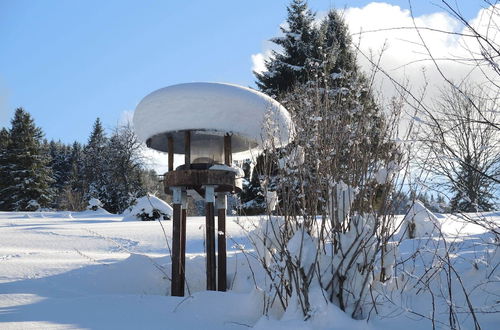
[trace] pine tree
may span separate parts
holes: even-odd
[[[384,116],[375,101],[368,80],[358,66],[347,26],[339,13],[334,10],[330,12],[317,28],[312,23],[314,16],[308,8],[306,1],[293,0],[288,9],[287,28],[283,29],[284,37],[271,40],[283,48],[281,52],[274,52],[272,57],[266,61],[267,72],[256,74],[256,83],[263,92],[273,95],[292,113],[298,130],[308,130],[315,125],[322,136],[316,137],[342,146],[334,148],[338,151],[334,156],[331,166],[339,169],[332,179],[337,182],[341,180],[354,186],[361,184],[366,176],[364,172],[357,168],[367,159],[384,162],[395,156],[393,144],[381,141],[387,127]],[[311,122],[310,118],[316,118],[312,104],[317,103],[319,98],[322,105],[327,107],[327,116],[323,114],[319,122]],[[256,193],[262,193],[262,189],[255,180],[248,184],[245,198],[257,198]],[[315,157],[309,145],[303,145],[310,158]],[[256,168],[266,168],[261,164],[257,164]],[[372,189],[379,189],[374,182]]]
[[[273,51],[272,58],[266,61],[266,71],[262,73],[254,72],[257,78],[257,86],[261,90],[269,95],[278,97],[284,92],[290,91],[296,83],[305,83],[308,78],[308,67],[313,56],[314,45],[316,38],[316,32],[312,26],[314,16],[309,9],[305,0],[293,0],[288,8],[287,27],[281,27],[284,36],[271,39],[271,41],[283,49],[279,52]]]
[[[266,208],[263,192],[261,188],[260,177],[259,173],[262,173],[266,170],[259,168],[252,168],[251,160],[248,160],[244,163],[243,168],[245,175],[243,182],[243,188],[240,196],[241,208],[243,212],[243,215],[250,215],[261,214],[265,212]],[[264,162],[263,155],[259,155],[256,160],[256,164],[259,164],[259,166],[263,166]]]
[[[0,210],[4,211],[8,210],[8,207],[3,199],[1,199],[2,195],[2,191],[6,188],[8,183],[7,180],[9,177],[8,170],[10,165],[7,159],[7,148],[10,142],[10,134],[8,130],[4,128],[0,129]]]
[[[466,156],[464,159],[465,165],[460,164],[460,170],[454,184],[451,189],[454,194],[450,202],[450,207],[452,212],[480,212],[493,210],[493,206],[491,202],[493,200],[493,196],[490,191],[491,182],[486,177],[474,170],[474,168],[479,168],[478,164],[474,164],[473,160],[471,156]]]
[[[7,147],[9,143],[10,139],[10,135],[7,129],[6,128],[2,128],[0,131],[0,150],[5,150]]]
[[[49,158],[46,152],[42,147],[42,140],[43,134],[40,128],[36,127],[33,120],[29,114],[21,108],[18,108],[11,122],[11,128],[9,132],[10,140],[6,147],[2,157],[1,163],[8,166],[4,168],[6,177],[0,195],[1,208],[10,210],[25,211],[35,210],[41,207],[45,207],[49,206],[52,198],[52,191],[49,186],[53,180],[51,171],[49,165]]]
[[[53,206],[55,208],[60,209],[64,193],[64,188],[68,183],[71,173],[71,163],[70,159],[71,153],[71,147],[64,144],[60,141],[51,141],[48,145],[48,149],[51,157],[50,166],[52,170],[54,181],[51,187],[54,191],[55,195]]]
[[[85,183],[83,198],[86,202],[92,198],[100,200],[103,204],[107,204],[110,200],[108,192],[108,185],[110,178],[109,174],[107,171],[109,159],[108,158],[109,155],[107,147],[108,139],[105,134],[102,124],[99,118],[97,118],[93,125],[93,129],[89,138],[88,144],[83,148],[83,175]]]
[[[71,147],[69,159],[68,163],[70,167],[70,170],[67,182],[63,188],[63,192],[61,200],[61,207],[69,210],[80,211],[84,209],[87,205],[84,199],[85,190],[86,185],[84,175],[83,152],[83,148],[81,144],[75,141]]]
[[[342,17],[336,10],[331,10],[320,26],[318,35],[319,39],[318,56],[319,61],[316,66],[315,87],[326,92],[322,96],[330,99],[330,121],[343,122],[345,125],[337,125],[336,135],[351,136],[343,140],[342,154],[336,155],[338,162],[346,166],[344,171],[340,171],[339,177],[335,179],[347,182],[358,181],[342,174],[348,172],[348,166],[359,164],[361,160],[352,160],[352,148],[360,148],[363,152],[358,154],[365,158],[387,158],[394,146],[381,143],[381,137],[385,128],[385,120],[382,112],[375,101],[368,80],[357,64],[352,42],[347,26]],[[326,117],[323,125],[330,125]],[[350,141],[357,141],[355,147]]]

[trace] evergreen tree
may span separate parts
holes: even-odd
[[[52,198],[52,191],[49,187],[53,180],[51,171],[49,165],[49,159],[46,152],[42,147],[42,140],[43,134],[40,128],[36,127],[33,120],[29,114],[21,108],[18,108],[11,122],[11,128],[9,132],[10,139],[2,156],[1,164],[4,166],[3,170],[5,175],[2,189],[0,192],[0,200],[1,208],[10,210],[25,211],[35,210],[41,207],[45,207],[49,206]]]
[[[71,173],[71,163],[70,159],[71,153],[71,147],[64,144],[60,141],[56,142],[52,140],[48,145],[48,149],[51,157],[50,166],[51,167],[54,179],[52,186],[51,186],[55,194],[54,202],[53,207],[60,209],[64,193],[64,188],[68,183]]]
[[[0,198],[2,197],[2,190],[6,188],[8,183],[7,180],[9,177],[8,171],[10,165],[7,158],[7,148],[10,142],[10,134],[8,130],[3,127],[0,131]],[[0,210],[5,211],[9,209],[7,205],[1,198],[0,200]]]
[[[345,164],[345,169],[339,172],[338,180],[354,183],[359,178],[350,178],[343,174],[349,172],[349,166],[356,166],[363,159],[352,159],[353,148],[359,148],[363,151],[357,154],[364,158],[374,159],[378,157],[382,160],[388,158],[393,146],[381,143],[381,137],[384,133],[385,127],[385,119],[373,96],[368,80],[365,75],[359,68],[356,62],[356,58],[347,26],[342,17],[337,11],[331,10],[320,26],[318,54],[319,63],[314,67],[317,68],[315,87],[325,91],[323,97],[329,98],[331,117],[324,121],[323,125],[329,125],[329,121],[342,122],[344,125],[337,125],[334,134],[350,137],[343,139],[342,153],[335,156],[339,164]],[[356,145],[352,144],[353,139],[357,141]]]
[[[89,201],[92,198],[96,198],[106,205],[110,200],[108,192],[108,186],[110,178],[108,171],[109,154],[107,149],[108,139],[105,134],[103,127],[99,118],[97,118],[93,125],[93,129],[89,138],[88,144],[84,147],[82,156],[83,166],[83,174],[85,185],[83,193],[83,197],[85,201]]]
[[[296,83],[305,83],[308,78],[308,68],[310,61],[313,57],[315,40],[317,39],[315,30],[312,26],[314,15],[309,9],[305,0],[293,0],[288,8],[287,27],[281,27],[284,36],[271,39],[271,41],[283,49],[278,52],[273,50],[272,58],[266,61],[266,71],[262,73],[255,73],[257,80],[257,86],[261,90],[269,95],[279,97],[284,92],[290,91]]]
[[[84,194],[87,190],[84,176],[83,153],[83,148],[81,144],[75,141],[71,147],[69,159],[68,163],[70,167],[70,170],[67,182],[63,188],[63,192],[61,198],[61,207],[65,209],[77,211],[83,210],[87,205],[85,200],[84,202]]]
[[[0,131],[0,150],[5,150],[7,147],[9,143],[10,139],[10,135],[7,129],[6,128],[2,128]]]
[[[381,141],[386,127],[385,119],[372,94],[368,80],[358,67],[348,29],[341,15],[335,10],[330,12],[317,28],[312,23],[314,16],[308,8],[306,1],[293,0],[288,9],[287,28],[282,29],[284,37],[271,40],[282,48],[282,52],[274,52],[272,57],[266,61],[267,72],[256,75],[258,87],[264,92],[275,96],[292,114],[298,130],[309,130],[312,126],[316,126],[322,140],[326,139],[336,144],[341,144],[333,158],[331,166],[339,169],[332,179],[337,182],[341,180],[353,186],[357,186],[362,183],[366,175],[359,167],[366,163],[365,158],[386,163],[390,157],[396,157],[393,144]],[[311,122],[311,118],[315,118],[311,104],[318,104],[318,97],[322,106],[327,106],[328,116],[322,116],[320,121]],[[245,198],[257,198],[262,189],[254,179],[248,184]],[[310,158],[314,156],[309,145],[303,145]],[[256,168],[266,168],[261,164],[257,164]],[[372,189],[379,189],[374,181]]]
[[[242,191],[240,195],[241,208],[243,212],[243,215],[250,215],[261,214],[265,212],[266,208],[263,192],[261,188],[260,177],[259,173],[263,173],[266,169],[256,168],[252,168],[252,161],[248,160],[243,165],[243,169],[245,173],[245,178],[244,176]],[[262,154],[257,157],[256,164],[259,164],[259,166],[263,166],[264,162]]]
[[[464,159],[465,164],[460,164],[460,170],[454,184],[451,189],[454,194],[450,202],[451,212],[478,212],[489,211],[493,209],[493,204],[490,202],[493,200],[493,196],[490,191],[491,181],[479,172],[474,170],[474,168],[480,168],[478,164],[474,164],[473,158],[467,155]]]

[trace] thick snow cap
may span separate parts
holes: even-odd
[[[167,135],[174,136],[174,153],[184,153],[183,136],[183,131],[188,130],[193,131],[191,141],[206,139],[222,139],[223,135],[227,133],[232,134],[232,150],[234,159],[246,157],[249,150],[260,147],[265,143],[270,142],[265,137],[271,137],[275,146],[284,146],[290,142],[294,130],[290,116],[287,110],[275,100],[268,96],[252,89],[232,84],[199,82],[180,84],[171,86],[157,90],[146,96],[138,105],[135,111],[133,121],[136,133],[140,139],[146,142],[149,147],[163,152],[167,152]]]

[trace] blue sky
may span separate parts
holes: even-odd
[[[68,143],[75,141],[86,142],[95,118],[100,116],[106,128],[113,129],[126,111],[132,111],[141,98],[156,89],[177,83],[197,81],[213,81],[230,82],[254,87],[252,55],[263,51],[266,41],[278,33],[280,24],[285,20],[288,0],[259,0],[237,1],[233,0],[159,1],[108,1],[0,0],[0,111],[0,126],[8,126],[14,109],[20,105],[33,115],[38,126],[42,127],[48,139],[58,139]],[[371,1],[339,1],[317,0],[308,2],[314,11],[322,12],[332,8],[363,7]],[[415,15],[424,15],[442,10],[435,5],[440,1],[419,0],[414,2]],[[459,5],[468,19],[474,17],[479,8],[476,0],[463,0]],[[386,1],[408,9],[408,1]]]

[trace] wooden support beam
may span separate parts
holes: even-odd
[[[225,193],[217,193],[217,206],[218,226],[217,230],[218,234],[217,239],[218,237],[218,252],[217,256],[218,262],[217,266],[218,276],[218,291],[227,291],[227,265],[226,242],[226,217],[227,201],[227,197]]]
[[[183,284],[182,283],[184,280],[181,270],[181,240],[182,220],[182,216],[181,191],[181,187],[173,187],[173,223],[172,244],[171,259],[172,263],[171,284],[171,296],[184,296]]]
[[[185,161],[186,169],[189,169],[191,162],[191,132],[189,131],[185,131],[184,140],[184,145]]]
[[[207,286],[207,290],[216,290],[216,265],[215,242],[215,224],[214,211],[215,197],[214,186],[206,186],[205,189],[206,213],[206,270]]]
[[[181,289],[184,296],[185,290],[185,265],[186,243],[186,231],[187,209],[187,193],[183,190],[181,197],[182,204],[181,213],[181,222],[180,245],[180,263],[181,285]]]
[[[169,172],[173,171],[174,167],[174,143],[173,136],[169,135],[167,139],[168,158],[168,170]]]
[[[227,134],[225,135],[224,136],[224,160],[226,165],[231,166],[232,162],[232,152],[231,139],[231,135]]]

